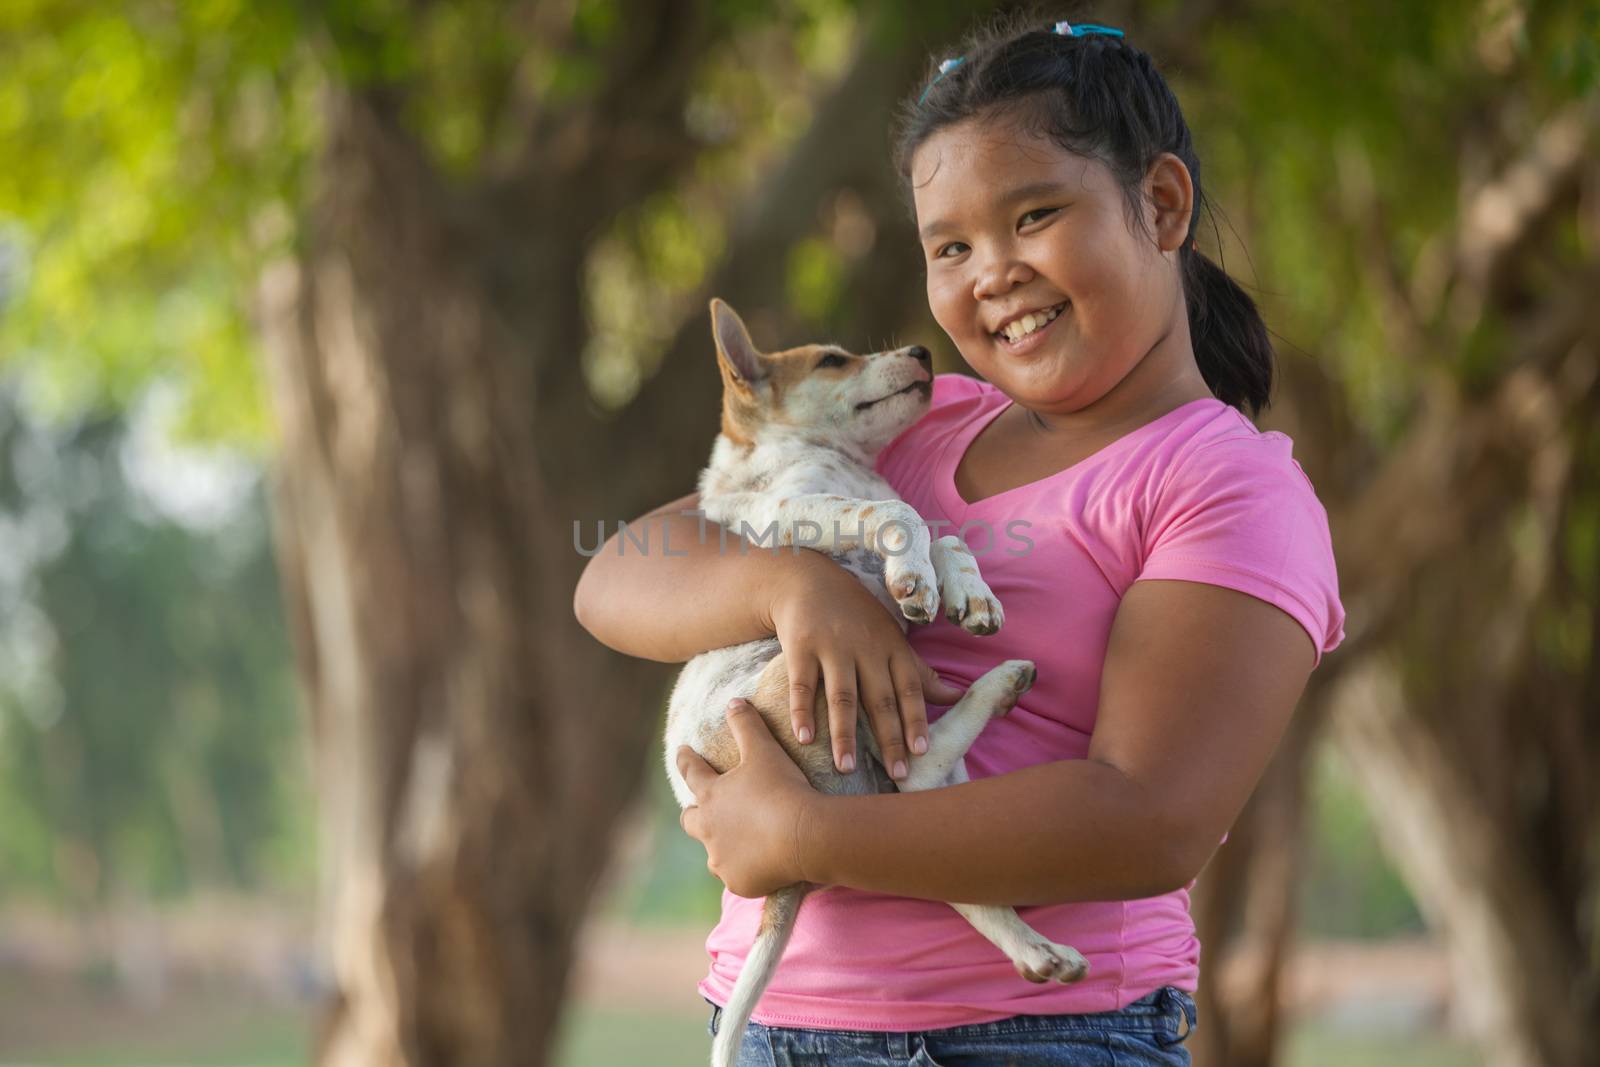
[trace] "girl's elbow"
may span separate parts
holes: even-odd
[[[580,575],[573,594],[573,614],[579,625],[592,635],[606,643],[604,633],[607,628],[606,622],[607,614],[605,610],[606,600],[600,589],[601,583],[596,576],[597,557],[590,560]]]
[[[573,615],[580,626],[593,635],[595,631],[593,619],[593,604],[586,595],[586,591],[581,578],[574,591],[573,602]]]
[[[1214,846],[1198,847],[1195,843],[1197,836],[1188,832],[1176,832],[1169,835],[1154,852],[1150,865],[1151,880],[1157,887],[1155,895],[1162,895],[1190,887],[1214,851]]]

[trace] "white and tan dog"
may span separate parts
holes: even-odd
[[[933,540],[918,514],[874,472],[874,458],[882,448],[928,409],[932,378],[927,350],[913,346],[859,357],[829,345],[811,345],[772,354],[759,353],[738,316],[722,300],[711,301],[711,314],[724,390],[722,430],[700,482],[699,504],[707,519],[762,543],[816,546],[858,576],[891,610],[915,622],[931,622],[942,600],[947,618],[975,634],[993,634],[1004,621],[1001,606],[982,579],[971,553],[955,535]],[[681,806],[695,801],[675,766],[674,753],[686,743],[722,773],[738,762],[737,750],[724,718],[728,702],[737,696],[750,700],[815,788],[831,794],[867,794],[894,790],[863,714],[856,733],[868,755],[847,775],[833,766],[825,695],[818,693],[815,742],[802,746],[791,733],[785,659],[775,638],[703,653],[685,665],[670,699],[665,740],[667,774]],[[1035,679],[1031,662],[1011,659],[982,676],[929,730],[929,751],[909,759],[909,775],[897,788],[914,791],[967,781],[963,755],[992,716],[1005,714]],[[712,1057],[713,1067],[732,1067],[750,1015],[776,968],[810,884],[798,884],[765,898],[759,933],[723,1014]],[[1033,981],[1075,981],[1087,973],[1087,962],[1074,949],[1048,941],[1005,906],[952,905],[1011,960],[1020,974]]]

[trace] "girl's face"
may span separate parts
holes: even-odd
[[[1106,166],[1006,123],[967,121],[936,132],[914,153],[911,170],[916,214],[926,261],[929,309],[972,367],[1026,409],[1057,413],[1077,412],[1101,399],[1149,356],[1158,360],[1156,379],[1195,373],[1176,254],[1187,232],[1192,188],[1186,168],[1173,155],[1162,156],[1146,178],[1146,221],[1157,240],[1131,230],[1126,199]]]

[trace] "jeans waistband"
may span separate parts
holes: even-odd
[[[920,1032],[955,1037],[982,1037],[1029,1033],[1109,1030],[1153,1034],[1164,1046],[1182,1043],[1197,1025],[1196,1005],[1190,994],[1173,986],[1164,986],[1117,1010],[1095,1013],[1042,1015],[1020,1015],[990,1022],[964,1025]],[[714,1035],[718,1030],[722,1008],[709,1001],[712,1010],[707,1030]]]

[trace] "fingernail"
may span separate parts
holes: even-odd
[[[735,698],[729,701],[728,706],[728,710],[736,710],[745,702],[740,698]]]
[[[809,743],[812,738],[812,732],[808,727],[802,726],[796,731],[796,735],[799,741],[803,744]]]
[[[841,771],[845,773],[851,773],[855,765],[853,754],[847,752],[840,759],[839,764]]]
[[[904,760],[897,760],[894,765],[892,772],[892,777],[897,780],[905,777],[907,772],[907,767]]]
[[[913,740],[912,745],[913,751],[919,755],[925,754],[928,748],[928,742],[926,737],[922,736],[918,736]]]

